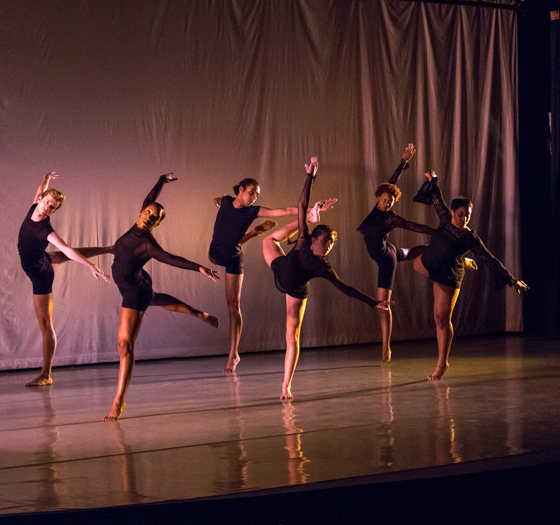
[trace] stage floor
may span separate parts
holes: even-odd
[[[560,357],[558,341],[512,335],[457,338],[452,349],[451,368],[441,382],[431,382],[424,379],[436,367],[436,341],[395,342],[392,363],[381,365],[379,344],[302,351],[293,385],[294,401],[280,402],[284,353],[244,354],[236,375],[224,376],[225,357],[138,362],[121,421],[110,423],[100,421],[109,411],[116,387],[117,364],[55,369],[53,387],[25,388],[24,383],[35,376],[34,371],[15,371],[0,373],[0,514],[10,514],[104,507],[229,495],[285,487],[407,479],[420,475],[432,476],[458,465],[473,470],[499,468],[507,463],[529,464],[559,459],[560,427]]]

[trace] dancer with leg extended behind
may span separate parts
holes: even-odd
[[[298,205],[298,220],[269,235],[263,242],[263,254],[267,263],[274,273],[276,288],[286,295],[286,345],[287,343],[281,400],[292,400],[291,384],[299,356],[300,346],[299,347],[300,332],[306,305],[309,285],[309,280],[319,277],[326,279],[346,295],[362,301],[371,307],[387,307],[387,301],[379,302],[341,281],[326,259],[337,238],[336,232],[326,225],[317,225],[310,235],[306,221],[319,222],[319,212],[329,209],[337,200],[320,201],[311,211],[308,218],[308,206],[312,185],[315,179],[318,167],[318,157],[313,157],[310,164],[306,165],[307,177]],[[298,237],[294,248],[286,255],[280,245],[299,231]]]
[[[110,421],[119,419],[125,407],[125,395],[131,380],[134,366],[134,357],[135,342],[141,326],[144,314],[148,306],[159,306],[170,311],[191,315],[212,326],[217,328],[219,324],[217,318],[194,308],[168,294],[154,293],[150,276],[142,267],[153,258],[165,264],[184,269],[199,272],[216,282],[219,278],[216,272],[191,261],[164,251],[153,237],[152,230],[159,225],[165,216],[165,209],[156,200],[165,184],[178,180],[170,174],[161,176],[144,201],[138,221],[131,229],[116,241],[114,250],[115,256],[112,268],[114,280],[123,298],[118,333],[118,348],[120,361],[117,394],[114,399],[111,411],[103,420]]]
[[[234,372],[240,360],[239,351],[239,342],[242,330],[243,322],[240,306],[241,293],[244,273],[243,266],[244,257],[241,244],[276,226],[276,221],[266,221],[252,230],[247,231],[253,221],[258,217],[265,217],[272,218],[297,214],[297,207],[271,209],[254,205],[260,194],[260,187],[257,181],[251,178],[246,178],[234,187],[235,198],[227,195],[214,199],[214,204],[220,208],[215,221],[212,241],[209,250],[209,260],[214,264],[225,267],[225,285],[226,299],[229,315],[230,337],[230,348],[227,362],[224,372],[229,373]]]
[[[52,367],[57,344],[57,338],[53,324],[53,298],[52,287],[54,279],[54,268],[60,264],[72,260],[89,267],[96,280],[100,277],[107,282],[111,279],[96,266],[89,262],[87,258],[112,252],[112,247],[70,248],[54,230],[50,221],[50,216],[61,207],[65,197],[59,190],[48,188],[51,180],[60,177],[55,171],[44,175],[38,188],[32,205],[20,228],[18,239],[18,249],[23,270],[32,282],[35,313],[41,330],[43,342],[43,364],[40,375],[25,385],[29,387],[52,385]],[[57,247],[59,251],[45,252],[49,242]]]
[[[388,235],[395,228],[401,228],[424,234],[431,235],[435,232],[433,228],[406,220],[391,211],[392,207],[400,198],[402,193],[396,185],[403,170],[408,168],[408,163],[415,153],[414,145],[409,143],[402,156],[402,160],[388,182],[380,185],[375,192],[377,203],[371,212],[357,229],[363,234],[368,253],[378,266],[378,301],[391,301],[393,284],[398,262],[413,260],[425,251],[428,245],[421,245],[408,249],[398,248],[391,243],[387,242]],[[382,362],[387,362],[391,360],[391,352],[390,343],[392,331],[392,312],[389,305],[388,309],[379,309],[382,334]]]
[[[506,284],[515,288],[520,293],[529,289],[526,284],[512,276],[502,263],[489,252],[477,234],[468,227],[472,211],[472,204],[468,199],[461,197],[453,200],[449,209],[445,203],[438,184],[438,179],[434,171],[425,174],[428,179],[413,200],[426,204],[433,204],[440,220],[440,226],[433,235],[426,251],[413,262],[415,270],[433,280],[434,308],[438,348],[438,362],[435,370],[427,379],[432,380],[440,380],[450,366],[448,361],[453,335],[452,315],[458,297],[465,269],[464,254],[470,250],[478,258],[487,265],[494,278],[497,290],[503,288]]]

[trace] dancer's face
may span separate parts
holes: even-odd
[[[458,228],[466,229],[471,217],[472,207],[463,206],[457,209],[451,211],[452,217],[452,224]]]
[[[334,245],[335,240],[332,235],[324,233],[322,235],[316,238],[312,236],[311,246],[311,250],[314,255],[320,258],[325,258],[331,250]]]
[[[162,210],[157,206],[152,204],[143,209],[138,220],[136,224],[138,228],[149,231],[153,230],[157,226],[159,225],[162,219]]]
[[[247,188],[241,187],[237,196],[237,200],[241,201],[242,206],[247,207],[253,205],[256,201],[260,194],[260,188],[257,184],[256,186],[252,184],[245,187]]]
[[[390,210],[393,206],[395,202],[395,197],[389,193],[387,192],[383,192],[378,198],[378,202],[377,206],[379,210],[386,212]]]
[[[41,215],[47,217],[53,214],[58,208],[60,204],[49,194],[47,194],[38,201],[38,210]]]

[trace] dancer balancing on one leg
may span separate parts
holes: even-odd
[[[225,196],[213,200],[219,208],[214,228],[213,236],[209,251],[209,259],[214,264],[225,267],[225,285],[226,301],[228,306],[230,333],[230,351],[224,372],[230,373],[234,372],[240,360],[239,351],[239,342],[242,330],[243,321],[240,306],[241,293],[243,281],[243,264],[244,258],[241,244],[277,225],[275,221],[266,221],[252,230],[247,231],[254,220],[258,217],[266,217],[271,218],[297,214],[297,207],[271,209],[254,205],[260,194],[260,187],[257,181],[251,178],[246,178],[233,188],[237,197]]]
[[[298,220],[282,228],[266,237],[263,243],[263,253],[266,261],[274,273],[276,288],[286,295],[286,341],[287,345],[281,400],[292,399],[291,385],[299,355],[299,344],[300,332],[306,305],[309,285],[309,280],[319,277],[325,278],[346,295],[362,301],[371,307],[387,307],[387,301],[379,302],[341,281],[326,259],[337,238],[336,232],[326,225],[317,225],[310,236],[307,224],[308,218],[313,222],[319,222],[319,212],[332,206],[337,199],[319,202],[311,211],[308,217],[308,206],[312,184],[315,178],[318,166],[318,158],[312,157],[310,165],[306,165],[307,177],[298,205]],[[294,248],[286,255],[280,246],[280,244],[299,231],[298,237]]]
[[[431,380],[440,380],[450,366],[448,361],[453,335],[452,315],[458,297],[465,269],[464,254],[470,250],[479,259],[487,265],[494,278],[497,289],[503,288],[506,284],[515,288],[519,293],[528,289],[526,284],[512,276],[502,263],[489,252],[477,234],[468,227],[472,211],[472,204],[468,199],[461,197],[453,200],[449,209],[442,197],[435,172],[426,173],[428,180],[414,197],[414,201],[426,204],[433,204],[440,220],[440,226],[433,235],[426,251],[414,261],[414,268],[420,273],[428,277],[433,281],[434,309],[438,348],[438,362],[434,372],[427,378]]]
[[[402,160],[388,182],[380,185],[376,190],[377,203],[371,212],[357,229],[364,235],[364,239],[369,255],[378,264],[378,301],[391,301],[393,284],[398,262],[412,260],[422,254],[428,245],[421,245],[408,249],[399,248],[386,241],[389,234],[395,227],[409,230],[419,233],[431,235],[435,232],[433,228],[406,220],[393,212],[392,207],[400,198],[402,193],[396,185],[403,170],[408,167],[408,163],[415,153],[414,145],[409,143],[402,156]],[[392,313],[390,305],[388,309],[378,309],[381,323],[383,345],[382,350],[382,362],[388,362],[391,358],[391,351],[390,344],[392,329]]]
[[[156,200],[165,184],[177,180],[170,173],[161,176],[144,201],[139,218],[134,226],[116,241],[114,249],[113,277],[123,298],[118,333],[118,347],[120,362],[117,393],[110,412],[103,420],[110,421],[119,419],[125,407],[125,395],[131,380],[133,371],[135,342],[139,332],[145,311],[150,306],[159,306],[170,311],[191,315],[212,326],[217,328],[219,324],[217,318],[190,306],[173,296],[162,293],[153,293],[151,276],[142,267],[153,258],[165,264],[188,270],[199,272],[216,282],[219,278],[216,272],[203,266],[167,252],[163,250],[153,237],[152,230],[159,225],[165,216],[165,209]]]
[[[54,268],[68,260],[72,260],[89,267],[96,280],[100,277],[108,282],[110,278],[96,266],[89,262],[87,258],[107,253],[112,253],[112,247],[72,248],[56,233],[51,225],[50,218],[61,206],[65,197],[60,191],[48,188],[51,180],[58,178],[58,174],[51,172],[42,178],[31,207],[20,228],[18,242],[18,249],[23,269],[33,284],[33,297],[35,312],[43,338],[43,364],[40,375],[25,385],[29,387],[52,385],[52,367],[57,344],[57,338],[53,325],[53,298],[52,287],[54,279]],[[50,242],[61,251],[49,252],[45,250]]]

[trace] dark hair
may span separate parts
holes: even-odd
[[[472,208],[473,206],[472,202],[467,198],[462,196],[452,200],[451,205],[451,211],[455,211],[462,207]]]
[[[241,187],[246,188],[250,185],[259,186],[259,182],[252,178],[245,178],[236,185],[233,188],[235,195],[238,195],[240,188]]]
[[[375,196],[379,198],[383,193],[387,193],[391,195],[395,198],[395,203],[399,200],[402,194],[401,190],[394,184],[387,183],[383,183],[376,189]]]
[[[333,238],[333,241],[336,241],[338,237],[337,232],[327,225],[323,224],[318,224],[313,230],[311,234],[313,238],[317,239],[324,234]]]
[[[152,202],[142,210],[142,211],[148,207],[148,206],[153,205],[157,207],[159,209],[160,213],[160,223],[165,217],[166,213],[164,207],[160,203],[156,202]]]

